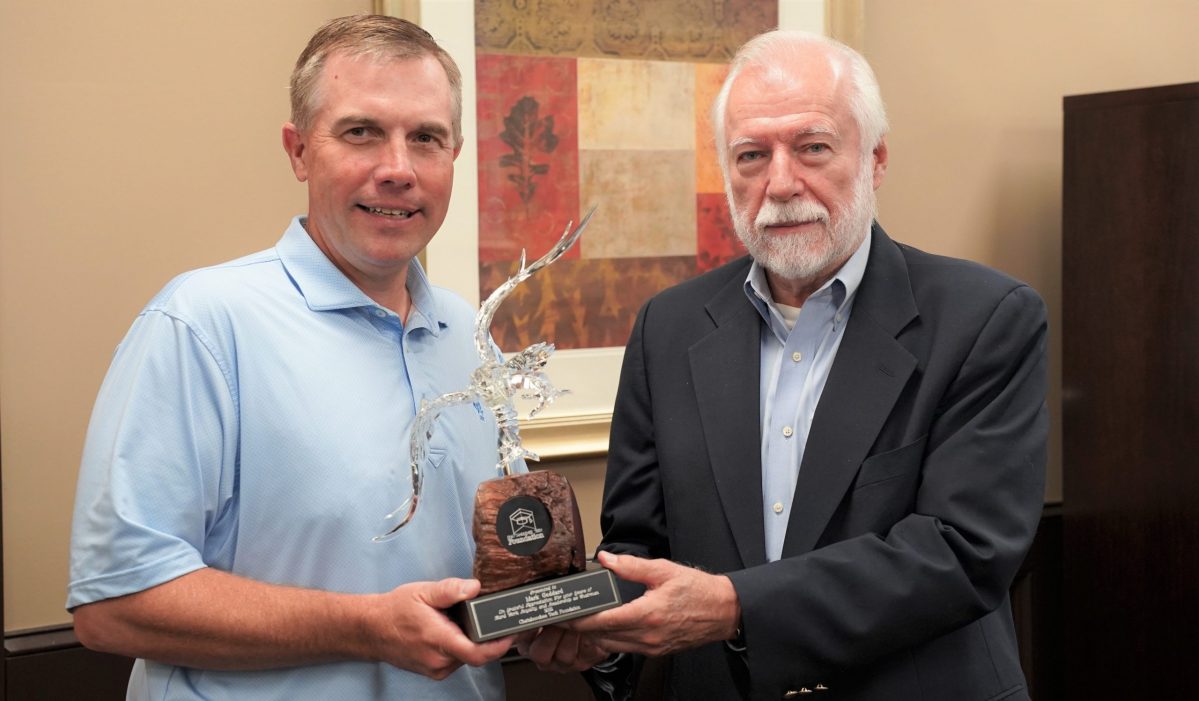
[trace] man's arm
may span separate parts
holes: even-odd
[[[473,644],[441,610],[477,594],[480,584],[475,580],[452,579],[407,584],[384,594],[345,594],[272,585],[205,568],[137,593],[82,605],[74,611],[76,632],[83,644],[92,649],[190,667],[232,670],[266,669],[344,660],[380,661],[436,679],[443,679],[463,664],[478,666],[498,659],[511,647],[512,637]]]

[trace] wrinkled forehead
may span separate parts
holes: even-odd
[[[803,46],[778,51],[775,55],[744,66],[735,78],[731,87],[726,108],[726,125],[731,126],[735,120],[754,116],[784,113],[790,110],[801,111],[813,110],[849,115],[851,68],[846,60],[818,46]]]

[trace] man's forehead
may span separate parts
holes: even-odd
[[[730,95],[730,102],[783,89],[792,94],[805,94],[817,99],[830,99],[844,95],[849,75],[849,67],[844,60],[825,52],[804,51],[799,53],[781,55],[775,60],[745,66],[735,79]]]
[[[326,58],[320,73],[322,78],[337,77],[338,71],[351,70],[357,68],[380,68],[385,70],[410,71],[424,68],[427,63],[431,69],[434,65],[440,70],[439,75],[444,74],[444,70],[434,56],[427,54],[408,56],[396,56],[373,52],[352,52],[344,49],[331,52]],[[448,85],[448,75],[446,79]]]
[[[795,122],[792,129],[836,131],[838,122],[849,114],[849,87],[848,73],[843,62],[826,54],[815,54],[808,56],[789,56],[767,64],[746,66],[736,78],[731,88],[726,108],[726,123],[729,128],[743,124],[748,120],[782,118]]]
[[[376,111],[387,112],[394,109],[397,101],[402,101],[405,106],[433,106],[446,108],[445,120],[447,124],[451,121],[452,99],[449,82],[441,65],[432,55],[402,58],[386,57],[338,52],[330,55],[326,61],[316,87],[317,111],[334,120],[355,119],[359,121],[371,121]],[[407,83],[422,87],[418,94],[406,94],[398,85]],[[444,81],[444,91],[438,89]],[[435,85],[426,82],[430,77]],[[328,100],[333,94],[337,100]]]

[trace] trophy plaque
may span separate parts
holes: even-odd
[[[594,212],[593,208],[573,231],[569,224],[559,241],[545,256],[526,266],[523,252],[517,273],[498,288],[482,304],[476,318],[475,343],[481,362],[468,388],[423,402],[413,424],[410,445],[412,496],[386,517],[391,527],[375,541],[391,540],[413,518],[420,498],[423,466],[431,433],[440,410],[453,405],[477,402],[495,414],[498,430],[498,478],[481,483],[476,493],[473,529],[476,550],[472,575],[482,583],[480,595],[457,606],[454,613],[470,639],[480,642],[602,611],[622,603],[612,573],[599,566],[587,567],[583,532],[576,500],[567,479],[549,470],[515,474],[511,466],[521,460],[538,460],[538,456],[522,447],[514,396],[538,400],[530,418],[564,392],[554,388],[543,370],[555,348],[551,343],[537,342],[503,362],[490,339],[490,324],[500,304],[521,282],[559,258],[577,241]]]

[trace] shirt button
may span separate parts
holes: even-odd
[[[784,508],[781,502],[775,502],[772,507],[773,511],[777,514],[781,514]]]
[[[382,318],[386,316],[386,312],[384,310],[380,309],[376,309],[375,308],[374,313],[377,317]]]
[[[797,352],[793,352],[792,357],[791,355],[793,361],[796,362],[800,362],[802,359],[802,355],[800,352],[796,351]]]
[[[785,426],[782,430],[783,436],[788,438],[792,436],[794,432],[791,426]]]

